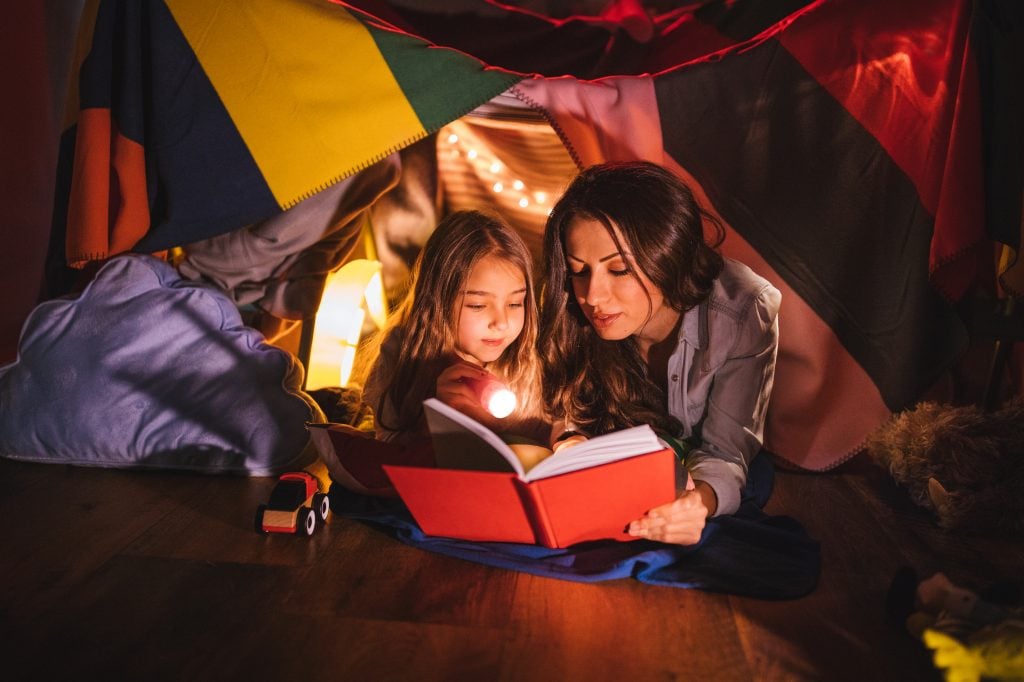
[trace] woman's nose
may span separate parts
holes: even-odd
[[[587,279],[579,302],[593,307],[597,307],[608,299],[609,291],[607,280],[599,275],[593,275]]]

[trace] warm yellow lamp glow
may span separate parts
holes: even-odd
[[[315,320],[306,383],[307,390],[333,386],[347,386],[351,374],[357,349],[368,311],[370,320],[379,328],[383,327],[386,317],[386,306],[381,278],[381,264],[376,261],[361,259],[351,261],[328,277]]]

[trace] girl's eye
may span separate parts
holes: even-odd
[[[570,269],[569,276],[571,278],[581,278],[587,274],[587,269],[583,269],[578,271],[571,271]]]
[[[524,306],[524,302],[519,302],[517,303],[512,303],[508,304],[510,308],[523,308]]]
[[[473,310],[482,310],[486,307],[485,304],[468,304],[467,302],[466,307]]]
[[[629,275],[631,271],[628,267],[623,269],[610,269],[609,272],[614,276],[619,277],[623,277]]]

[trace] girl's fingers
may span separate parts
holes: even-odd
[[[489,371],[478,365],[460,359],[455,362],[446,369],[446,372],[450,371],[461,377],[477,377],[481,378],[494,376]]]
[[[572,446],[586,441],[588,437],[581,435],[576,435],[555,443],[552,448],[552,453],[557,452],[563,448]]]
[[[466,379],[475,380],[493,376],[492,374],[481,368],[464,361],[460,361],[446,368],[438,377],[436,384],[439,394],[444,386],[444,390],[456,391],[469,395],[473,393],[473,388]]]

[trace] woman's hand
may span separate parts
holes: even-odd
[[[436,398],[490,428],[495,429],[498,425],[492,416],[481,403],[479,395],[471,384],[472,380],[484,379],[488,378],[495,379],[494,375],[481,367],[463,360],[458,360],[441,372],[436,382],[435,391]]]
[[[717,506],[717,499],[713,490],[707,483],[696,481],[694,489],[684,491],[672,502],[650,510],[642,517],[630,523],[627,532],[633,536],[672,544],[689,545],[698,543],[707,518],[713,514]]]

